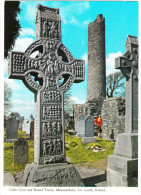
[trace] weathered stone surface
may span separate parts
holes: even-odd
[[[121,174],[127,175],[131,177],[137,177],[138,173],[137,171],[138,165],[138,159],[136,158],[134,159],[126,157],[120,156],[113,154],[115,155],[112,155],[108,156],[108,167],[106,168],[113,170],[114,170],[120,173]]]
[[[116,142],[114,150],[114,155],[110,156],[108,161],[107,178],[107,185],[110,186],[125,186],[123,187],[130,186],[137,186],[138,184],[138,128],[138,45],[137,38],[132,36],[128,36],[127,38],[126,45],[126,52],[120,57],[116,59],[116,68],[121,69],[121,71],[124,75],[126,78],[126,96],[125,129],[125,133],[121,134],[120,133],[117,137]]]
[[[94,121],[92,117],[91,116],[87,116],[89,117],[85,120],[85,137],[94,137]]]
[[[14,142],[13,149],[13,161],[14,163],[23,164],[27,164],[28,162],[28,143],[26,139],[20,138],[18,140]]]
[[[64,137],[64,102],[63,104],[64,93],[72,84],[74,82],[80,82],[84,80],[84,60],[74,59],[73,57],[66,47],[62,44],[61,39],[61,22],[59,14],[59,9],[56,9],[38,5],[37,9],[36,24],[36,37],[37,41],[30,45],[24,53],[20,52],[11,52],[9,62],[9,78],[21,79],[30,90],[35,93],[35,118],[34,141],[34,162],[41,165],[50,163],[61,162],[65,162]],[[38,50],[38,55],[33,59],[32,54]],[[64,77],[64,82],[60,85],[60,80]]]
[[[105,56],[105,19],[102,14],[99,14],[94,22],[90,23],[88,27],[88,64],[87,83],[87,101],[91,101],[95,98],[99,98],[101,96],[105,98],[106,96],[106,75]]]
[[[125,98],[119,97],[113,97],[115,98],[110,98],[106,100],[104,100],[101,111],[102,125],[102,138],[106,139],[115,140],[118,134],[121,133],[125,132]]]
[[[16,186],[16,184],[14,176],[10,173],[4,173],[4,178],[3,185],[6,186]]]
[[[122,133],[124,134],[119,134],[117,137],[116,143],[114,151],[114,154],[117,155],[126,157],[131,158],[138,158],[138,138],[137,134],[133,133],[131,135],[127,133]]]
[[[7,120],[6,129],[6,141],[13,141],[17,139],[18,137],[18,122],[15,118],[11,118]]]
[[[50,165],[41,165],[39,166],[34,163],[31,164],[26,166],[24,173],[24,182],[25,186],[34,186],[39,187],[37,186],[45,187],[43,186],[54,187],[58,187],[56,186],[63,187],[84,187],[84,185],[78,173],[74,167],[73,165],[65,163],[61,163]]]
[[[84,115],[81,114],[78,118],[77,123],[77,135],[75,136],[79,137],[83,137],[85,134],[85,119]]]
[[[113,170],[109,169],[107,169],[107,187],[130,187],[128,186],[133,187],[138,187],[138,181],[137,177],[132,177],[125,175]]]

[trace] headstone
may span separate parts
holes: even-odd
[[[84,115],[81,114],[78,118],[77,123],[77,137],[84,137],[85,133],[85,121],[84,123],[85,119]]]
[[[31,121],[25,119],[22,124],[22,131],[25,131],[26,133],[26,135],[30,135],[30,125]]]
[[[23,164],[27,164],[28,162],[28,143],[26,139],[20,138],[18,140],[14,142],[13,149],[13,161],[14,163]]]
[[[64,129],[64,92],[71,86],[73,82],[80,82],[84,80],[84,61],[82,60],[74,59],[73,57],[66,47],[62,44],[61,39],[61,21],[59,13],[59,9],[56,9],[38,5],[37,9],[36,24],[36,41],[28,47],[25,53],[19,52],[11,52],[9,62],[9,78],[19,79],[23,80],[25,84],[31,91],[35,93],[35,112],[34,147],[34,169],[33,164],[28,166],[28,169],[25,169],[25,181],[27,181],[30,174],[31,168],[34,176],[39,179],[42,186],[42,179],[46,186],[49,185],[47,180],[48,174],[47,164],[56,163],[56,166],[61,168],[62,164],[60,165],[59,163],[65,163],[65,152]],[[54,186],[56,181],[57,182],[53,176],[50,182],[52,182]],[[74,177],[74,173],[72,176],[70,172],[68,175],[68,180]],[[38,52],[37,56],[33,59],[32,55],[34,52]],[[64,78],[64,82],[60,85],[58,81]],[[40,178],[40,173],[45,175],[46,178]],[[37,182],[33,182],[32,185],[37,185]],[[43,172],[43,167],[46,167]],[[29,185],[26,182],[25,185]],[[60,177],[62,175],[57,175]],[[81,178],[76,178],[79,180]],[[81,185],[83,185],[81,180]],[[72,169],[75,171],[75,168]],[[69,170],[69,164],[68,167]]]
[[[91,115],[91,111],[89,109],[88,112],[88,116],[86,120],[85,121],[85,132],[84,137],[82,137],[83,144],[94,142],[95,142],[94,131],[94,120]]]
[[[94,121],[92,117],[91,116],[87,116],[89,117],[85,120],[85,137],[94,137]]]
[[[6,129],[6,141],[15,141],[18,137],[18,122],[15,118],[11,118],[7,120]]]
[[[115,62],[115,66],[118,70],[119,68],[126,78],[126,94],[125,127],[125,133],[119,134],[117,137],[115,146],[114,151],[114,155],[108,156],[107,180],[108,187],[109,186],[118,186],[125,187],[129,186],[133,187],[138,185],[138,129],[138,43],[137,38],[132,36],[128,36],[127,38],[126,45],[126,51],[122,56],[122,57],[117,58]]]
[[[30,126],[30,139],[34,140],[34,121],[35,120],[31,121]]]

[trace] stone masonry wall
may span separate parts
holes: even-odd
[[[102,122],[102,138],[107,139],[112,139],[116,140],[117,135],[120,133],[126,132],[125,131],[125,98],[118,97],[116,98],[111,98],[107,100],[104,100],[101,112]]]

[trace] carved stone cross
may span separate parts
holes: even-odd
[[[125,128],[125,132],[128,133],[134,133],[138,132],[138,43],[137,38],[132,36],[128,36],[127,38],[126,45],[126,51],[123,55],[123,56],[116,59],[115,63],[115,67],[116,69],[120,69],[123,74],[126,78],[126,109]]]
[[[20,52],[11,52],[9,60],[9,78],[16,79],[21,79],[24,83],[28,89],[35,93],[35,117],[34,150],[34,162],[37,164],[42,165],[50,163],[63,162],[65,161],[64,140],[64,105],[63,101],[64,97],[64,93],[72,84],[74,82],[78,83],[84,80],[84,61],[82,60],[74,59],[73,57],[66,47],[62,44],[61,39],[61,22],[58,9],[55,9],[38,5],[36,19],[36,37],[37,41],[30,45],[24,53]],[[63,80],[62,84],[58,81],[62,79]]]
[[[126,93],[125,126],[125,132],[117,135],[116,140],[114,151],[113,155],[108,156],[107,165],[107,186],[122,187],[133,187],[138,186],[138,44],[137,37],[129,36],[127,37],[126,46],[126,52],[120,57],[115,60],[115,68],[120,69],[126,78]]]

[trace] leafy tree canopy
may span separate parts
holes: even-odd
[[[19,32],[21,28],[19,21],[17,17],[18,13],[20,13],[21,9],[20,11],[20,2],[18,1],[6,1],[5,4],[5,18],[4,35],[5,33],[4,42],[4,57],[6,58],[8,57],[8,53],[14,46],[16,38],[19,36]]]

